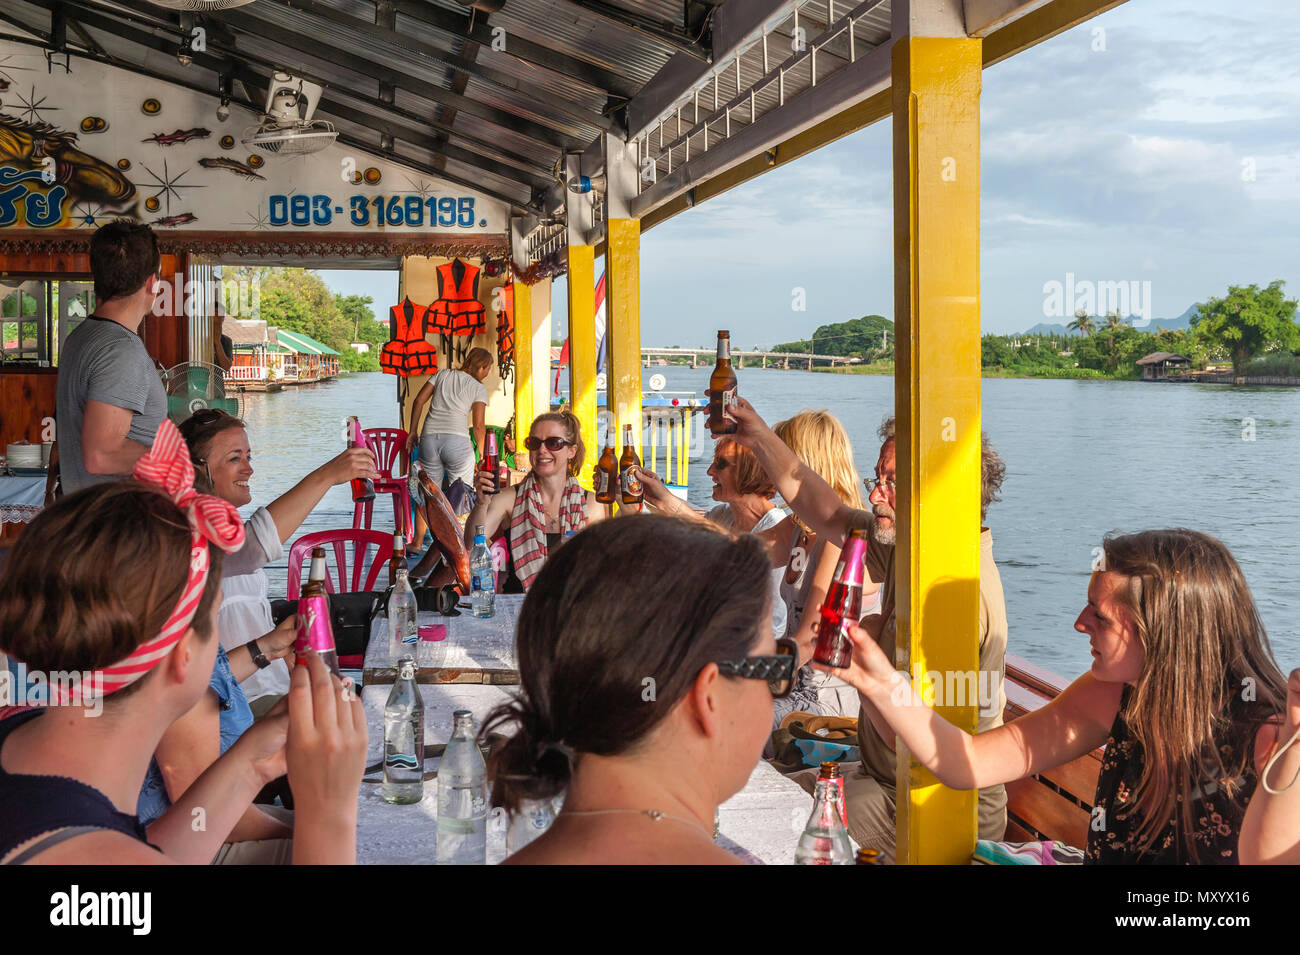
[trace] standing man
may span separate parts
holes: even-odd
[[[152,307],[157,293],[160,256],[156,238],[149,226],[116,221],[100,228],[92,237],[89,251],[97,309],[66,338],[58,369],[57,398],[58,441],[62,486],[70,494],[94,483],[129,476],[135,463],[150,447],[167,410],[166,395],[158,373],[137,331]]]
[[[842,545],[850,529],[867,529],[866,573],[872,582],[881,584],[880,615],[863,618],[861,625],[891,659],[896,657],[895,543],[896,523],[894,417],[887,418],[879,430],[882,443],[873,481],[869,480],[871,511],[849,508],[829,485],[792,453],[743,398],[732,412],[740,424],[735,439],[752,448],[788,506],[812,529],[833,544]],[[894,732],[872,704],[862,698],[858,732],[862,761],[860,770],[844,775],[847,822],[850,834],[863,847],[880,849],[888,862],[894,861],[896,834],[896,761]],[[1008,628],[1000,574],[994,561],[991,531],[981,527],[979,671],[989,676],[974,681],[977,687],[990,687],[989,699],[979,699],[978,733],[1002,725],[1006,645]],[[1000,785],[980,790],[978,803],[979,839],[1001,840],[1006,826],[1006,789]],[[1006,468],[992,445],[982,436],[981,523],[1000,489]],[[906,672],[907,660],[896,664]]]

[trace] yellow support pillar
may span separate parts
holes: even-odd
[[[572,245],[568,246],[568,324],[570,369],[570,405],[581,423],[582,439],[587,451],[587,460],[577,481],[584,487],[592,489],[591,465],[601,451],[597,441],[597,362],[595,329],[594,280],[594,249],[591,245]]]
[[[516,280],[512,282],[515,326],[515,372],[514,395],[517,449],[523,451],[523,442],[533,419],[538,412],[534,409],[534,376],[539,374],[545,377],[549,374],[549,365],[544,365],[539,369],[535,367],[532,344],[533,332],[531,287],[520,281]]]
[[[640,224],[637,219],[611,217],[607,222],[606,264],[607,313],[607,337],[609,353],[609,410],[615,416],[621,441],[622,425],[632,424],[634,441],[641,459],[646,460],[641,448],[643,433],[642,419],[641,356],[639,281]]]
[[[901,667],[944,675],[946,687],[954,686],[956,675],[978,672],[980,535],[980,351],[979,238],[981,41],[977,39],[902,36],[892,48],[892,78],[895,240],[897,472],[897,628]],[[950,791],[914,761],[900,742],[897,781],[897,850],[899,860],[915,864],[967,864],[976,844],[976,791]],[[959,707],[944,698],[938,712],[966,731],[976,730],[978,700]]]

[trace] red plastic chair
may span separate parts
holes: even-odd
[[[382,532],[366,529],[340,529],[312,533],[302,536],[291,545],[287,570],[287,599],[296,600],[300,595],[304,563],[308,562],[314,547],[324,547],[326,551],[326,590],[330,593],[349,593],[384,589],[376,586],[392,555],[392,537]],[[362,669],[365,655],[346,655],[339,657],[340,669]],[[371,544],[375,549],[373,556],[366,557]]]
[[[393,496],[395,526],[409,542],[411,534],[410,518],[411,506],[406,473],[394,475],[393,470],[401,465],[408,434],[405,430],[397,428],[373,428],[362,431],[367,445],[375,455],[377,469],[381,477],[373,482],[376,495],[389,494]],[[374,500],[355,503],[353,526],[357,529],[371,529]]]

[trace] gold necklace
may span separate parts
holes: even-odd
[[[711,833],[697,821],[665,813],[659,810],[649,810],[620,808],[610,809],[572,810],[563,809],[559,815],[596,815],[626,813],[631,813],[645,816],[657,822],[667,819],[688,825],[697,829],[712,841],[713,837]]]

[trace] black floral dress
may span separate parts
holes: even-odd
[[[1135,794],[1143,768],[1143,753],[1137,741],[1133,739],[1125,715],[1132,687],[1126,687],[1105,750],[1097,787],[1085,856],[1085,864],[1168,864],[1238,865],[1237,846],[1242,821],[1257,781],[1253,756],[1255,726],[1240,713],[1231,726],[1249,728],[1234,731],[1231,739],[1220,741],[1219,752],[1222,766],[1236,766],[1243,747],[1251,747],[1244,775],[1231,782],[1232,796],[1223,782],[1204,778],[1195,799],[1193,840],[1197,858],[1189,853],[1179,806],[1146,853],[1140,853],[1138,835],[1141,820],[1134,810]]]

